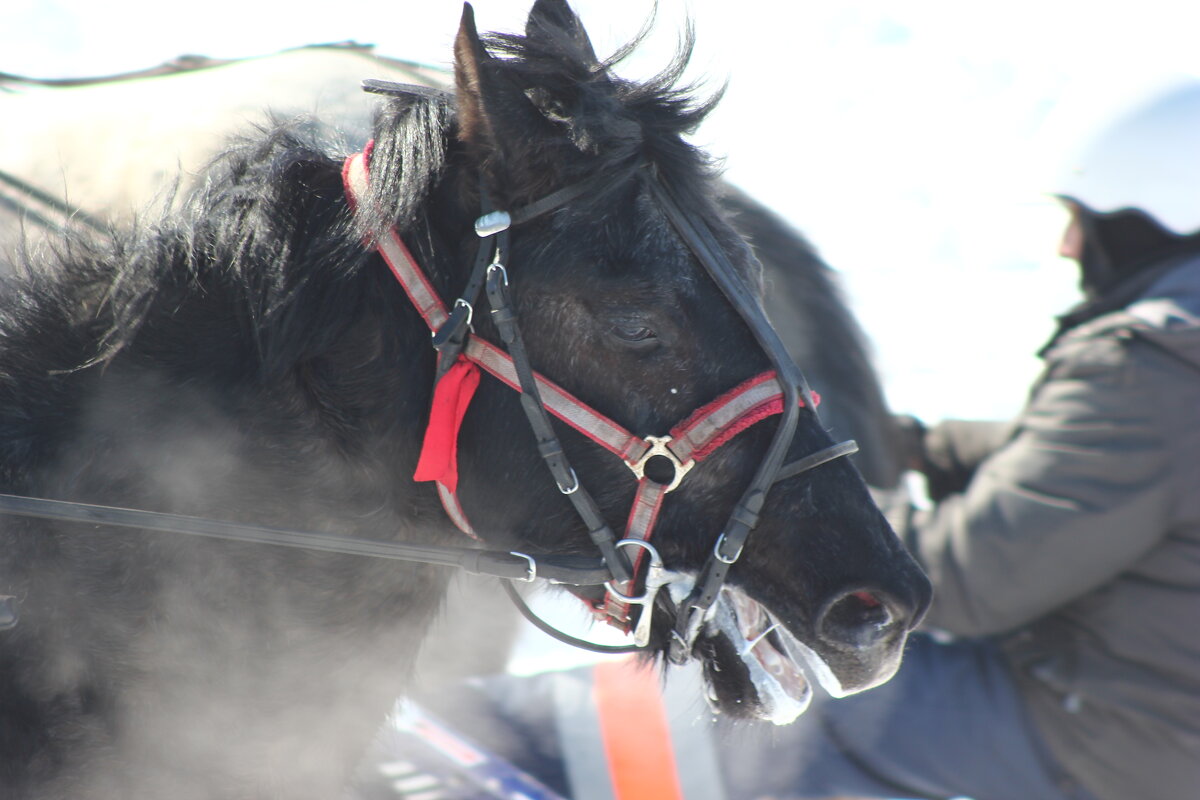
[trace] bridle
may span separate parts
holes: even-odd
[[[486,190],[481,190],[482,213],[474,225],[479,241],[473,270],[449,311],[393,227],[372,242],[430,329],[438,359],[433,408],[455,408],[449,438],[454,439],[477,380],[466,377],[482,369],[516,391],[543,458],[560,492],[570,500],[609,571],[604,601],[590,604],[598,617],[628,632],[632,629],[631,606],[642,606],[632,648],[596,646],[534,621],[548,633],[575,646],[606,651],[645,648],[649,642],[652,608],[665,581],[663,563],[650,541],[665,496],[679,486],[693,466],[742,431],[768,416],[781,415],[773,439],[699,574],[691,594],[676,609],[668,656],[674,663],[687,661],[703,622],[758,521],[769,490],[775,483],[857,451],[857,444],[849,439],[786,465],[782,463],[795,435],[801,406],[815,410],[818,401],[750,291],[704,222],[683,211],[675,196],[655,170],[638,165],[636,172],[683,241],[749,328],[775,368],[754,377],[688,416],[665,436],[636,436],[532,369],[508,289],[509,230],[558,209],[616,179],[610,176],[590,177],[514,210],[493,209]],[[551,414],[621,459],[634,475],[638,485],[623,537],[617,539],[569,462],[550,420]],[[418,479],[434,480],[447,515],[462,531],[475,536],[456,494],[457,469],[451,463],[449,482],[439,479],[445,472],[417,470]],[[345,191],[354,208],[370,189],[369,168],[371,144],[363,152],[347,158],[343,172]],[[470,324],[483,286],[504,350],[475,335]],[[666,458],[672,468],[672,480],[662,484],[645,474],[646,464],[654,457]],[[369,90],[396,94],[408,88],[371,80]],[[526,617],[533,616],[510,585],[505,586]],[[643,594],[632,594],[644,564]],[[623,548],[636,551],[631,565]],[[422,464],[430,442],[428,430]]]
[[[857,444],[849,439],[784,465],[803,405],[815,411],[817,399],[750,292],[703,221],[684,212],[666,183],[651,169],[638,166],[636,172],[683,241],[749,328],[773,366],[694,412],[663,436],[636,436],[532,370],[509,293],[507,263],[509,229],[556,210],[594,190],[611,176],[584,180],[509,212],[491,208],[483,191],[483,213],[476,222],[479,245],[472,271],[461,295],[448,310],[394,229],[372,241],[429,327],[438,356],[433,413],[450,400],[449,456],[431,447],[428,431],[422,457],[440,463],[431,468],[445,510],[458,527],[475,536],[457,497],[453,453],[458,424],[473,391],[472,371],[481,369],[517,391],[541,453],[560,491],[570,500],[601,555],[600,561],[582,556],[524,553],[379,541],[82,503],[0,494],[0,513],[451,566],[500,578],[522,613],[546,633],[571,645],[605,653],[647,649],[654,605],[662,605],[675,617],[667,656],[675,663],[687,662],[703,623],[758,520],[772,485],[857,451]],[[676,606],[668,594],[659,591],[667,582],[664,564],[650,541],[665,496],[682,482],[692,467],[751,425],[775,414],[781,417],[771,443],[719,536],[688,597]],[[617,538],[573,470],[550,421],[552,415],[621,458],[637,479],[637,490],[623,537]],[[598,645],[566,635],[533,615],[509,582],[539,579],[574,587],[605,587],[605,598],[588,602],[597,616],[633,635],[633,646]],[[347,196],[353,206],[368,188],[369,149],[346,160],[344,174]],[[504,349],[481,339],[470,328],[480,292],[486,294]],[[654,458],[665,458],[672,466],[672,480],[662,484],[646,474],[646,465]],[[429,89],[369,80],[367,89],[387,93],[427,93]],[[630,611],[642,607],[635,629]]]

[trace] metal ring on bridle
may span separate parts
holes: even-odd
[[[679,485],[683,478],[695,465],[695,459],[690,459],[686,462],[681,462],[678,457],[667,445],[672,441],[672,436],[647,436],[644,440],[650,444],[650,448],[635,462],[625,462],[639,480],[645,477],[645,468],[648,461],[653,457],[660,456],[670,461],[674,470],[672,479],[664,488],[664,493],[672,491]]]
[[[644,605],[657,591],[658,587],[647,587],[647,591],[639,596],[627,596],[615,588],[612,581],[604,583],[608,592],[616,599],[621,602],[633,605]],[[650,555],[650,565],[651,569],[661,569],[663,565],[659,552],[648,542],[640,539],[627,538],[618,540],[615,544],[618,548],[628,545],[642,548]]]
[[[503,284],[508,287],[508,279],[507,272],[503,264],[498,261],[494,261],[488,266],[487,270],[489,277],[493,271],[498,271],[502,274]]]
[[[473,307],[471,303],[462,298],[457,298],[454,303],[455,308],[461,307],[465,307],[467,311],[467,318],[465,323],[468,328],[472,325],[473,317]]]

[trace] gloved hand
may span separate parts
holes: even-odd
[[[901,450],[906,466],[923,474],[926,480],[928,497],[936,504],[949,495],[965,491],[979,465],[1009,437],[1010,424],[988,421],[948,420],[929,428],[912,415],[899,415],[896,419],[897,426],[901,431]]]
[[[925,440],[928,430],[922,421],[914,416],[906,414],[897,414],[892,416],[896,433],[895,444],[897,451],[899,463],[907,470],[923,471],[926,461]]]

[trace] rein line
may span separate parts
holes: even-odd
[[[529,556],[521,553],[462,547],[401,543],[266,526],[251,525],[199,517],[0,493],[0,514],[182,534],[251,544],[270,545],[337,554],[380,558],[460,568],[468,572],[511,580],[528,582],[540,578],[567,585],[582,586],[601,585],[611,578],[606,566],[598,559],[580,556],[558,555]]]
[[[0,206],[7,207],[22,217],[57,235],[66,235],[75,226],[81,226],[94,233],[109,236],[109,231],[105,224],[82,209],[54,196],[29,182],[4,170],[0,170]]]

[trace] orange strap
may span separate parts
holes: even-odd
[[[650,666],[641,664],[635,657],[621,660],[602,662],[594,667],[593,691],[605,754],[608,762],[615,800],[683,800],[666,712],[656,671]]]

